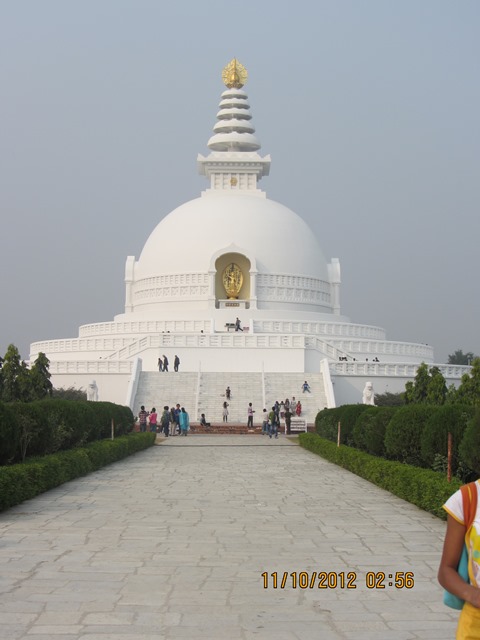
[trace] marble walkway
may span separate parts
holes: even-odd
[[[444,606],[436,577],[445,523],[303,449],[284,437],[194,435],[157,440],[159,445],[84,478],[75,480],[0,515],[0,637],[4,640],[157,640],[161,639],[258,640],[449,640],[454,638],[457,614]]]

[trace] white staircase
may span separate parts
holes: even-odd
[[[227,385],[231,390],[228,423],[246,424],[248,403],[252,402],[254,412],[254,426],[261,425],[264,406],[268,412],[276,401],[292,400],[293,396],[302,403],[302,417],[310,424],[314,423],[317,413],[327,405],[322,374],[284,373],[207,372],[203,373],[191,372],[141,372],[133,408],[134,415],[138,413],[142,404],[149,411],[153,406],[160,412],[165,404],[171,407],[178,403],[186,409],[189,414],[191,422],[198,422],[201,413],[205,413],[207,421],[213,423],[221,423],[223,418],[223,404],[226,399],[225,392]],[[306,378],[310,386],[311,393],[302,393],[302,384]]]
[[[178,402],[189,413],[191,421],[196,421],[195,411],[198,382],[198,372],[141,372],[133,408],[133,413],[137,416],[142,404],[149,412],[154,406],[160,414],[163,407],[167,405],[170,407],[175,406]]]
[[[296,401],[300,401],[302,406],[302,412],[301,417],[305,419],[308,424],[314,424],[317,413],[327,407],[327,403],[324,385],[324,379],[322,374],[302,373],[265,373],[265,394],[267,405],[267,409],[271,409],[276,400],[279,402],[284,401],[288,398],[291,402],[294,396]],[[307,380],[311,389],[311,393],[302,393],[302,386],[305,380]]]
[[[205,413],[207,421],[214,423],[222,422],[223,410],[223,404],[226,400],[225,391],[228,385],[231,390],[231,399],[227,400],[229,413],[228,422],[233,423],[247,424],[247,409],[250,401],[254,410],[254,425],[261,425],[261,415],[263,411],[263,386],[261,373],[244,373],[240,372],[228,373],[219,373],[201,373],[198,410],[199,414]]]

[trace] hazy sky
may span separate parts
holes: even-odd
[[[480,92],[480,2],[431,0],[247,0],[235,3],[217,0],[0,0],[0,297],[1,303],[0,354],[12,341],[27,358],[29,343],[41,339],[77,337],[80,324],[110,320],[124,309],[124,270],[126,255],[138,255],[152,230],[173,208],[197,196],[208,184],[196,172],[196,154],[206,152],[222,90],[221,69],[235,56],[249,69],[247,91],[262,153],[272,155],[271,175],[259,184],[271,199],[284,203],[304,218],[315,232],[327,260],[338,256],[342,267],[341,310],[354,321],[385,327],[389,339],[433,344],[438,363],[458,348],[480,354],[479,312]],[[287,239],[283,251],[302,250]],[[181,237],[164,240],[181,245]]]

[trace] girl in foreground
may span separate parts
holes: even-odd
[[[473,524],[467,529],[468,518],[464,508],[464,502],[460,490],[451,496],[443,507],[448,514],[447,527],[442,557],[438,573],[438,579],[440,583],[447,591],[465,601],[461,612],[457,629],[456,640],[480,640],[480,512],[478,508],[478,490],[480,486],[479,481],[466,486],[472,489],[469,493],[471,504]],[[458,573],[457,568],[465,543],[468,551],[468,570],[471,584],[467,583]]]

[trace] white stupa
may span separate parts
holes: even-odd
[[[194,413],[205,409],[213,420],[220,416],[220,392],[229,383],[237,386],[239,418],[245,411],[240,408],[240,399],[254,398],[258,407],[300,393],[304,377],[309,380],[312,394],[304,394],[311,420],[318,409],[347,402],[361,402],[365,381],[372,381],[376,392],[402,390],[420,362],[434,363],[433,350],[429,345],[387,341],[383,328],[351,323],[340,310],[340,265],[337,258],[326,261],[315,236],[302,218],[283,205],[267,198],[257,183],[270,172],[270,156],[261,156],[245,90],[246,70],[234,59],[222,72],[227,89],[222,94],[213,135],[208,142],[209,156],[198,155],[198,168],[211,184],[198,198],[183,204],[162,219],[147,240],[139,258],[128,256],[125,269],[125,310],[112,321],[80,326],[78,338],[32,343],[30,356],[31,360],[41,351],[49,357],[54,386],[86,388],[95,378],[99,399],[131,404],[172,404],[181,381],[182,392]],[[179,373],[159,374],[157,360],[166,354],[172,368],[175,354],[180,358]],[[461,367],[442,368],[450,381],[464,373]],[[285,238],[295,238],[294,248],[285,251]],[[181,252],[173,241],[167,238],[181,238]],[[241,330],[234,331],[238,317]]]

